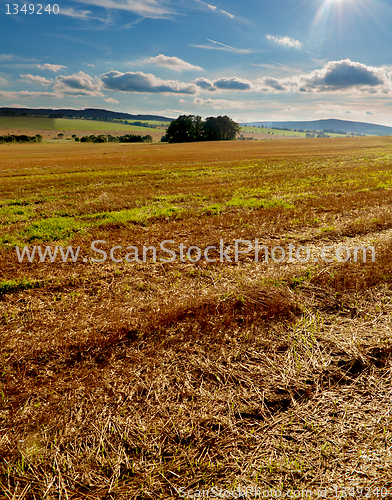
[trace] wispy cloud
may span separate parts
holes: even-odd
[[[63,97],[63,94],[55,92],[46,92],[14,91],[0,91],[0,97],[3,97],[8,99],[29,98],[44,97],[55,98],[59,98]]]
[[[37,68],[43,70],[51,70],[49,71],[57,72],[63,69],[67,68],[67,66],[62,65],[58,65],[46,63],[47,64],[40,64],[36,65]]]
[[[175,13],[175,12],[165,7],[159,2],[155,0],[104,0],[80,0],[80,2],[88,5],[92,5],[110,10],[111,9],[116,10],[129,11],[146,18],[158,19],[163,18],[167,18]]]
[[[267,39],[285,47],[294,48],[300,49],[302,47],[302,43],[300,41],[290,38],[287,36],[280,36],[266,35]]]
[[[248,101],[242,101],[222,99],[213,99],[209,98],[207,99],[203,99],[199,97],[195,97],[193,101],[194,105],[215,109],[255,109],[255,103]]]
[[[203,0],[195,0],[199,3],[202,4],[211,10],[215,11],[216,9],[217,11],[217,6],[213,5],[207,3],[202,1]]]
[[[6,61],[10,60],[14,58],[14,56],[10,54],[0,54],[0,61]]]
[[[102,18],[98,16],[93,15],[92,11],[88,10],[76,10],[73,8],[63,8],[60,10],[60,14],[70,17],[82,20],[97,20],[107,24],[111,24],[112,21],[110,17]]]
[[[213,11],[218,12],[227,16],[233,19],[236,17],[234,15],[224,10],[220,9],[216,6],[202,1],[203,0],[195,0],[199,3],[205,6],[209,9]]]
[[[157,55],[159,56],[152,57],[131,63],[132,64],[152,64],[170,69],[179,72],[186,70],[204,70],[199,66],[193,65],[179,58],[175,57],[166,56],[162,54]]]
[[[251,66],[258,67],[260,67],[270,69],[276,69],[289,71],[298,72],[300,71],[291,67],[272,61],[270,62],[272,63],[251,63]]]
[[[235,19],[235,16],[224,10],[220,9],[220,12],[229,17],[233,19],[234,17]]]
[[[256,52],[255,50],[251,49],[239,49],[220,42],[212,40],[213,39],[206,39],[214,45],[201,45],[191,44],[192,47],[200,48],[210,50],[221,50],[238,54],[246,54]]]
[[[73,8],[64,8],[60,9],[60,14],[70,17],[74,18],[83,19],[89,19],[89,15],[93,13],[92,12],[88,10],[78,10],[78,11]]]

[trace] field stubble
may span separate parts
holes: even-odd
[[[392,138],[250,142],[168,145],[39,145],[8,146],[0,148],[0,268],[1,402],[0,421],[1,487],[6,498],[178,498],[178,487],[193,490],[219,486],[226,489],[257,484],[260,488],[291,489],[333,487],[392,488],[391,396],[392,230]],[[255,262],[244,253],[238,263],[177,262],[119,263],[18,263],[13,245],[80,245],[86,252],[92,240],[104,240],[110,245],[158,246],[163,239],[201,247],[257,238],[266,246],[305,245],[315,249],[325,245],[375,245],[376,262],[287,263]]]

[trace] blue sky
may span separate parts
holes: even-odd
[[[247,0],[243,1],[161,0],[110,0],[58,1],[59,14],[44,12],[47,3],[42,3],[41,14],[29,14],[29,8],[38,11],[39,3],[26,4],[27,13],[21,12],[24,3],[18,3],[18,14],[14,5],[0,0],[0,106],[70,108],[96,107],[132,113],[148,113],[175,117],[181,114],[197,114],[203,117],[225,114],[239,121],[304,120],[335,118],[392,125],[392,0]]]

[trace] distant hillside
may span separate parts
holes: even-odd
[[[54,118],[69,118],[67,117],[76,118],[101,119],[107,119],[112,120],[116,119],[127,120],[149,120],[170,122],[173,119],[155,115],[140,115],[142,114],[135,115],[131,114],[100,109],[88,108],[83,110],[65,109],[44,109],[22,108],[10,108],[2,107],[0,110],[0,116],[42,116]]]
[[[332,129],[335,131],[344,131],[348,133],[360,133],[374,135],[392,135],[392,127],[361,122],[357,122],[334,119],[324,119],[326,120],[306,121],[297,121],[275,122],[257,122],[243,123],[240,125],[256,126],[273,127],[293,129],[314,130],[321,131],[327,129]]]

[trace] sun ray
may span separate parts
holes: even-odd
[[[321,50],[326,44],[339,46],[339,37],[347,35],[346,25],[355,25],[359,21],[370,20],[378,25],[379,29],[388,33],[389,29],[382,21],[383,17],[380,13],[382,9],[382,3],[378,0],[321,0],[313,20],[309,28],[307,37],[309,46],[314,45]],[[360,37],[364,35],[358,31],[351,33],[351,35]]]

